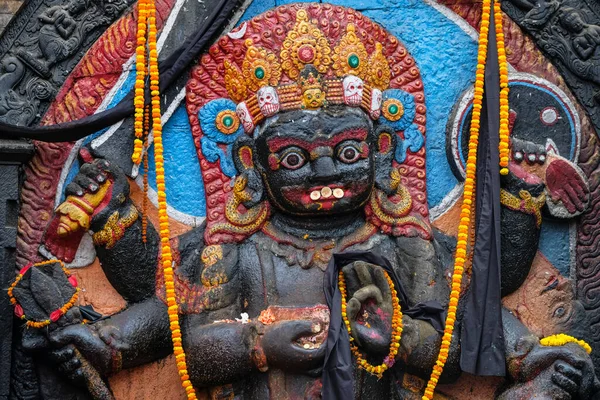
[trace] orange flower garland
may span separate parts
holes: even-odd
[[[384,274],[392,294],[393,313],[392,318],[392,334],[390,348],[389,352],[382,364],[375,366],[371,365],[364,357],[358,348],[354,343],[354,339],[351,335],[352,330],[346,313],[347,305],[347,294],[343,272],[340,271],[338,277],[338,285],[341,295],[342,318],[346,326],[347,331],[350,336],[350,344],[351,350],[356,359],[358,366],[371,374],[376,376],[380,379],[385,371],[394,365],[400,344],[401,336],[403,330],[402,315],[401,309],[392,278],[384,270]]]
[[[487,51],[491,6],[491,0],[482,0],[482,12],[475,83],[473,105],[473,110],[470,128],[469,147],[466,172],[458,233],[458,237],[447,317],[440,350],[435,364],[422,398],[424,400],[431,400],[447,359],[452,339],[464,268],[467,255],[467,245],[469,237],[469,227],[471,220],[471,211],[473,203],[473,195],[475,186],[477,153],[484,86],[484,76]]]
[[[21,319],[26,321],[26,326],[30,328],[35,328],[37,329],[45,327],[58,320],[62,316],[66,314],[68,310],[74,306],[78,299],[80,289],[77,286],[77,281],[66,268],[61,260],[54,259],[34,264],[30,264],[22,268],[19,272],[14,282],[10,286],[7,292],[11,303],[15,308],[15,314]],[[68,302],[60,308],[51,313],[48,319],[41,321],[28,320],[13,294],[13,290],[23,277],[27,270],[28,270],[32,267],[37,267],[45,265],[57,263],[60,263],[63,271],[68,278],[69,282],[75,287],[75,292]]]
[[[185,354],[182,344],[182,338],[179,320],[179,309],[176,299],[174,280],[173,261],[170,243],[170,236],[169,219],[167,213],[167,208],[164,165],[162,135],[162,128],[160,104],[158,59],[157,47],[156,9],[154,1],[150,0],[147,5],[148,39],[150,84],[151,96],[151,106],[152,126],[154,138],[155,164],[158,202],[159,226],[159,232],[161,243],[161,258],[164,274],[169,319],[174,352],[182,385],[186,392],[188,400],[197,400],[195,389],[189,379]]]
[[[137,166],[140,163],[143,149],[143,143],[142,139],[144,132],[144,94],[146,70],[146,37],[148,6],[148,0],[138,0],[138,15],[137,36],[136,59],[136,71],[135,94],[134,101],[135,109],[134,134],[135,132],[134,148],[132,156],[132,160]]]
[[[509,103],[508,98],[509,94],[508,79],[508,65],[506,55],[503,28],[503,18],[499,1],[494,1],[494,15],[497,44],[500,81],[500,119],[499,138],[500,174],[504,175],[508,175],[509,149]]]

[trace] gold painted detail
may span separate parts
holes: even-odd
[[[139,214],[135,206],[131,205],[128,214],[124,217],[120,218],[119,212],[115,211],[109,218],[103,228],[99,231],[93,234],[92,238],[95,245],[105,245],[107,249],[111,248],[124,236],[126,229],[132,225],[138,218]]]
[[[504,189],[501,189],[500,196],[501,204],[509,209],[526,213],[527,214],[534,215],[536,219],[536,224],[538,228],[541,226],[542,220],[541,209],[545,203],[546,199],[545,193],[541,193],[538,197],[534,198],[527,190],[519,190],[519,198]]]
[[[209,267],[215,264],[223,258],[223,250],[221,245],[209,245],[203,249],[203,251],[201,255],[201,259],[205,267]]]
[[[382,91],[389,87],[391,76],[391,72],[388,61],[383,53],[383,47],[381,43],[376,43],[376,48],[369,58],[369,72],[366,77],[366,83]]]
[[[226,202],[225,215],[228,222],[220,223],[213,226],[210,230],[209,235],[221,233],[244,234],[250,234],[258,230],[264,224],[268,217],[268,208],[265,201],[243,212],[239,210],[240,206],[245,208],[242,203],[251,200],[251,194],[246,190],[247,184],[247,178],[244,176],[238,176],[234,183],[232,194]]]
[[[364,81],[367,77],[368,67],[368,55],[364,45],[356,34],[354,24],[348,24],[346,35],[340,41],[334,50],[333,60],[333,64],[332,68],[338,77],[343,77],[347,75],[354,75],[360,78]]]
[[[306,64],[313,64],[318,71],[323,74],[326,73],[331,63],[331,49],[327,39],[321,30],[308,21],[308,14],[306,10],[301,9],[297,11],[296,19],[296,23],[293,29],[289,31],[283,43],[280,54],[283,69],[291,79],[296,79]]]
[[[281,76],[281,67],[276,55],[267,49],[254,47],[251,38],[246,41],[247,50],[245,58],[242,65],[242,74],[247,85],[250,90],[255,91],[264,86],[277,86]]]

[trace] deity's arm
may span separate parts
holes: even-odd
[[[121,296],[129,303],[136,303],[155,295],[156,283],[156,272],[158,265],[159,243],[159,237],[152,224],[148,223],[146,231],[146,242],[143,241],[141,215],[128,198],[122,206],[110,213],[108,220],[93,236],[97,256],[108,280]],[[125,228],[122,230],[116,228],[120,223]]]
[[[584,36],[578,36],[573,41],[573,45],[575,50],[579,55],[582,60],[587,60],[592,55],[596,48],[597,44],[590,41]]]
[[[183,338],[184,348],[186,352],[190,379],[195,386],[200,387],[214,386],[236,382],[252,372],[258,370],[257,362],[261,359],[256,352],[256,348],[258,337],[257,324],[251,323],[243,323],[232,320],[225,322],[210,322],[214,317],[209,314],[205,315],[188,315],[183,322]],[[236,304],[220,311],[232,316],[239,315],[240,307]]]
[[[501,256],[500,260],[501,270],[501,295],[505,296],[513,292],[521,286],[529,273],[538,248],[542,219],[541,209],[545,203],[544,186],[540,184],[528,184],[511,173],[502,179],[501,202],[501,219],[500,223],[501,239]]]
[[[49,251],[62,258],[59,254],[66,252],[65,248],[77,243],[84,231],[91,231],[97,256],[110,283],[128,303],[136,303],[155,295],[155,286],[159,244],[159,238],[152,225],[148,223],[144,242],[141,213],[130,199],[130,185],[125,175],[118,167],[103,159],[97,159],[90,163],[83,164],[78,174],[67,187],[65,193],[67,199],[56,209],[56,215],[48,227],[44,244]]]
[[[418,303],[430,301],[436,301],[446,308],[449,296],[449,289],[448,282],[444,276],[444,269],[452,262],[452,246],[451,239],[440,233],[435,231],[435,238],[431,240],[416,238],[401,237],[396,239],[397,245],[396,253],[399,261],[400,268],[397,273],[407,293],[409,303],[413,306]],[[440,349],[442,333],[438,331],[427,321],[404,317],[404,330],[401,341],[401,345],[405,351],[399,353],[403,362],[398,366],[407,372],[427,379],[437,359],[437,351],[432,349]],[[445,382],[455,380],[460,374],[458,340],[453,340],[442,378]],[[454,331],[456,336],[460,329],[460,318],[457,318]]]

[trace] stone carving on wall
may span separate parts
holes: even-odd
[[[100,1],[73,0],[63,4],[54,4],[50,2],[38,1],[29,2],[24,9],[10,24],[1,39],[0,77],[0,119],[8,123],[26,126],[39,121],[69,74],[82,56],[104,31],[113,22],[123,13],[130,3],[126,0]]]
[[[502,9],[526,31],[532,35],[540,49],[545,52],[559,70],[571,89],[588,112],[597,131],[600,132],[600,116],[598,112],[598,106],[600,102],[600,41],[600,15],[594,2],[587,2],[579,0],[567,0],[563,1],[553,0],[548,1],[542,0],[512,0],[502,2]]]
[[[355,10],[327,5],[285,6],[255,18],[243,31],[221,38],[193,69],[187,87],[186,106],[207,196],[207,224],[173,239],[177,299],[186,322],[183,327],[191,381],[199,388],[221,386],[220,393],[234,393],[243,398],[286,398],[288,391],[313,399],[320,391],[319,373],[328,318],[322,288],[323,271],[333,253],[346,250],[372,250],[387,257],[402,280],[411,303],[434,300],[444,304],[449,300],[446,275],[452,253],[453,240],[430,225],[425,185],[425,97],[419,70],[407,49],[392,35]],[[52,331],[49,336],[60,371],[75,381],[82,380],[82,358],[65,345],[74,345],[102,376],[109,376],[170,354],[168,322],[162,273],[156,274],[159,236],[149,225],[146,243],[142,242],[142,224],[123,172],[108,160],[98,159],[85,165],[67,188],[67,197],[50,222],[45,240],[91,228],[97,253],[107,278],[129,305],[125,311],[90,325],[76,324]],[[508,384],[499,392],[502,399],[525,398],[534,392],[585,399],[598,389],[591,360],[579,347],[544,348],[522,323],[507,313],[503,322],[507,339]],[[522,286],[536,256],[543,204],[554,194],[547,182],[526,169],[528,164],[550,168],[546,148],[531,150],[525,136],[514,151],[536,156],[534,160],[515,158],[513,173],[504,184],[503,237],[515,246],[505,246],[503,286],[507,295]],[[440,336],[430,323],[405,316],[402,350],[394,368],[405,375],[394,389],[389,374],[380,380],[356,369],[357,397],[366,398],[412,397],[422,390],[433,363]],[[390,337],[386,303],[365,301],[356,291],[378,274],[378,266],[353,265],[346,273],[357,274],[350,293],[366,312],[352,317],[352,323],[367,326],[353,332],[363,351],[375,358],[383,346],[374,337]],[[453,342],[444,380],[453,381],[459,376],[457,340]],[[24,346],[31,351],[48,351],[48,345],[31,339],[26,331]],[[361,85],[359,102],[344,84],[350,75]],[[587,207],[587,182],[582,178],[582,200],[575,208]],[[384,286],[369,287],[371,297],[379,298]],[[568,210],[567,198],[554,198]],[[248,312],[250,322],[239,316]]]
[[[186,107],[206,190],[207,220],[203,226],[173,238],[177,297],[183,317],[191,379],[200,392],[205,386],[212,397],[237,395],[243,398],[288,398],[293,391],[307,398],[319,398],[319,368],[329,316],[322,294],[322,273],[332,254],[343,250],[371,250],[388,257],[400,275],[412,302],[436,300],[445,305],[449,293],[446,281],[454,240],[430,225],[425,186],[425,96],[417,62],[399,40],[357,11],[341,7],[312,4],[281,7],[259,16],[218,41],[193,69],[187,87]],[[547,280],[558,272],[536,252],[545,206],[553,216],[568,219],[585,212],[590,205],[590,183],[576,164],[580,138],[575,116],[572,127],[564,123],[572,108],[550,102],[533,118],[528,107],[514,109],[513,173],[504,185],[503,238],[518,246],[506,245],[502,264],[511,266],[502,277],[507,310],[505,325],[509,378],[496,394],[503,399],[529,398],[533,393],[577,399],[588,398],[599,390],[590,358],[575,345],[551,349],[539,345],[536,338],[550,329],[537,318],[544,312],[556,319],[558,330],[587,338],[585,317],[566,279]],[[22,345],[38,359],[44,398],[64,398],[66,391],[85,398],[85,369],[91,367],[104,378],[169,355],[170,347],[163,277],[157,270],[158,237],[150,224],[143,244],[141,213],[125,175],[109,158],[85,163],[66,191],[67,198],[49,221],[21,221],[43,227],[21,231],[21,258],[34,258],[40,240],[64,259],[73,256],[78,240],[60,244],[75,248],[61,248],[52,240],[91,228],[97,253],[109,282],[128,303],[126,311],[89,325],[69,324],[74,315],[67,313],[48,334],[52,346],[27,330]],[[433,363],[431,348],[438,348],[439,334],[427,323],[406,317],[401,356],[394,368],[405,375],[394,389],[389,373],[379,380],[356,369],[359,398],[419,397]],[[76,20],[85,13],[78,3],[44,11],[42,29],[49,32],[48,39],[32,44],[33,52],[7,58],[4,67],[9,72],[27,69],[36,82],[47,82],[44,68],[55,71],[78,43]],[[387,304],[363,301],[351,290],[365,313],[352,319],[353,326],[371,323],[366,336],[356,333],[363,351],[374,357],[382,346],[371,337],[388,335],[385,318],[377,319]],[[556,3],[549,3],[528,15],[529,27],[543,26],[556,15]],[[51,158],[54,172],[67,154],[59,144],[41,149],[40,157]],[[541,143],[524,128],[531,118],[553,134],[551,140]],[[444,380],[453,383],[459,375],[455,340]],[[539,314],[520,308],[518,298],[532,294],[525,289],[543,294],[525,302],[538,303]],[[31,186],[25,189],[29,205],[24,217],[38,215]],[[25,104],[16,94],[0,110],[9,113]],[[0,80],[8,89],[20,84],[17,75],[5,74]],[[360,278],[354,282],[359,288],[365,275],[365,265],[347,269]],[[30,170],[46,174],[44,160],[36,159]],[[561,304],[550,307],[540,299],[557,296]],[[578,51],[587,56],[587,42],[580,41]],[[367,273],[377,277],[378,266],[367,266]],[[374,298],[386,288],[370,288]],[[569,187],[581,195],[573,197],[564,188]],[[41,47],[59,49],[51,54]]]

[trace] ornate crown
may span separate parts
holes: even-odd
[[[237,158],[244,166],[233,165],[233,143],[243,132],[256,134],[255,127],[267,118],[288,110],[313,109],[337,104],[364,109],[371,118],[384,123],[396,132],[395,158],[392,164],[395,186],[405,194],[377,195],[373,203],[364,207],[367,218],[386,234],[429,237],[431,231],[426,227],[427,209],[424,137],[426,117],[425,98],[419,70],[410,53],[397,38],[359,12],[349,8],[327,4],[295,4],[277,7],[253,18],[218,40],[192,70],[186,89],[186,105],[193,137],[197,148],[206,194],[206,242],[211,244],[241,241],[262,227],[268,215],[268,202],[263,201],[248,209],[239,203],[243,189],[236,190],[236,185],[244,183],[244,177],[237,168],[253,169],[253,150],[246,146],[238,150]],[[412,207],[402,208],[399,204],[409,196]]]
[[[246,132],[252,132],[256,126],[265,119],[279,112],[300,109],[315,109],[332,104],[344,104],[363,108],[374,120],[380,117],[383,97],[382,92],[389,86],[391,73],[387,60],[383,54],[381,43],[377,42],[373,53],[369,55],[365,45],[357,35],[354,23],[347,24],[346,33],[333,50],[323,32],[309,21],[307,11],[301,8],[297,13],[295,26],[287,34],[278,56],[270,50],[254,46],[252,39],[245,40],[247,50],[241,69],[228,60],[224,60],[225,78],[225,85],[230,97],[238,103],[236,111]]]

